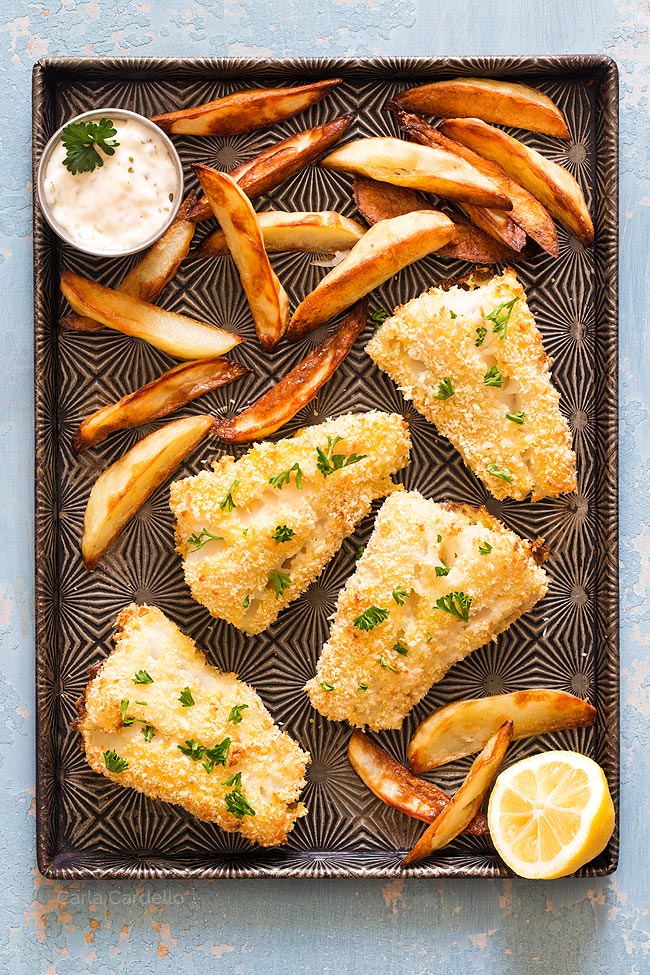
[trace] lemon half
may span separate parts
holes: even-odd
[[[553,879],[570,874],[598,855],[606,847],[614,828],[614,808],[604,772],[595,761],[579,753],[559,750],[545,752],[520,761],[502,772],[497,778],[488,806],[488,824],[495,847],[506,864],[518,875],[531,879]]]

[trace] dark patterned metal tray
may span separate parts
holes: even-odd
[[[211,616],[190,598],[174,548],[166,491],[160,490],[131,523],[94,573],[86,573],[79,553],[84,509],[91,485],[99,472],[143,434],[129,430],[75,459],[70,435],[85,415],[151,379],[172,363],[162,352],[115,332],[60,332],[59,268],[66,266],[112,285],[135,260],[94,260],[65,247],[52,234],[35,208],[37,778],[38,863],[50,878],[127,877],[393,876],[423,826],[374,799],[346,761],[349,727],[328,721],[312,710],[301,686],[312,676],[338,592],[353,569],[355,549],[371,532],[372,518],[367,518],[308,591],[264,633],[250,638]],[[510,78],[539,86],[566,112],[573,138],[569,144],[530,132],[517,135],[575,173],[593,207],[596,248],[586,249],[560,229],[560,258],[541,254],[517,267],[554,365],[578,455],[579,493],[540,503],[495,502],[424,418],[410,410],[413,452],[403,483],[437,500],[454,499],[485,505],[522,536],[544,536],[552,551],[549,595],[493,643],[456,665],[410,714],[401,731],[376,736],[401,761],[415,725],[435,707],[454,699],[544,685],[587,696],[598,709],[597,726],[513,743],[507,764],[543,748],[566,747],[586,752],[604,766],[615,800],[618,794],[617,503],[617,71],[612,61],[600,56],[577,57],[264,61],[211,59],[45,59],[34,70],[33,153],[36,161],[53,130],[72,115],[101,106],[121,106],[147,115],[208,100],[236,89],[341,76],[345,82],[323,102],[272,129],[229,138],[176,138],[191,186],[190,162],[200,161],[226,170],[285,136],[348,111],[358,113],[352,135],[396,134],[394,120],[382,107],[391,95],[414,84],[461,74]],[[259,849],[174,807],[121,788],[87,768],[71,723],[91,667],[108,653],[117,612],[132,600],[157,605],[204,648],[215,665],[236,672],[257,689],[273,714],[313,755],[304,796],[310,810],[281,849]],[[163,295],[162,304],[240,333],[250,340],[232,354],[254,368],[255,374],[188,407],[185,412],[236,413],[297,362],[325,329],[296,346],[285,342],[271,355],[260,352],[245,299],[229,257],[186,264]],[[374,408],[404,413],[408,409],[400,394],[363,352],[369,330],[322,392],[279,435],[329,415]],[[354,215],[349,178],[313,166],[256,203],[258,209],[336,209]],[[463,836],[409,875],[494,877],[507,875],[488,838]],[[469,265],[432,256],[401,272],[376,292],[377,304],[389,309]],[[275,268],[295,303],[325,274],[309,254],[274,256]],[[617,835],[581,876],[611,873],[617,862]],[[224,448],[214,441],[201,446],[179,474],[195,473]],[[442,769],[431,779],[454,790],[468,769],[469,759]]]

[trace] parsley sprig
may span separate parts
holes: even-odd
[[[343,438],[336,436],[332,437],[328,436],[327,451],[326,453],[320,445],[316,448],[318,456],[317,467],[321,474],[325,477],[338,470],[358,462],[368,455],[359,455],[352,453],[348,456],[342,453],[338,454],[333,453],[335,447]]]
[[[136,684],[149,684],[153,683],[153,679],[146,670],[138,670],[132,680],[132,682]]]
[[[277,543],[287,542],[288,541],[295,537],[295,531],[286,525],[276,525],[275,533],[270,537]]]
[[[226,794],[224,798],[228,812],[229,812],[238,819],[242,819],[244,815],[255,816],[255,811],[251,806],[242,792],[236,789],[230,793]]]
[[[194,546],[194,551],[199,551],[209,540],[223,540],[223,536],[217,536],[206,529],[203,529],[200,533],[191,535],[188,539],[188,545]]]
[[[486,469],[488,473],[497,478],[505,481],[509,483],[513,483],[514,479],[513,475],[506,469],[499,469],[495,463],[490,463]]]
[[[381,308],[377,308],[370,317],[370,321],[374,326],[375,331],[383,324],[390,315],[387,311]]]
[[[104,759],[107,770],[115,773],[119,773],[129,768],[129,766],[127,761],[119,756],[114,750],[108,750],[104,752]]]
[[[190,688],[186,685],[181,692],[178,699],[183,707],[191,707],[195,705],[195,701]]]
[[[405,601],[410,595],[410,591],[398,585],[392,592],[392,597],[397,604],[401,606],[404,605]]]
[[[503,377],[496,365],[493,365],[485,374],[483,378],[483,384],[489,387],[496,387],[501,388],[503,385]]]
[[[356,618],[354,619],[353,624],[357,629],[364,631],[370,631],[385,621],[389,615],[389,610],[372,605]]]
[[[448,594],[437,599],[435,607],[463,622],[467,622],[469,618],[469,611],[472,600],[467,594],[461,591],[457,591]]]
[[[249,708],[249,705],[245,704],[237,704],[232,706],[229,715],[228,720],[234,724],[239,724],[242,720],[242,711]]]
[[[486,555],[491,553],[493,548],[492,544],[486,541],[487,542],[480,543],[478,547],[479,553],[482,555]]]
[[[498,334],[500,340],[505,339],[507,332],[507,328],[514,304],[521,299],[517,296],[507,302],[502,303],[490,313],[485,316],[486,320],[493,322],[493,332]]]
[[[506,413],[506,418],[511,421],[519,425],[523,425],[526,419],[526,415],[524,411],[520,411],[515,413]]]
[[[218,503],[221,510],[232,511],[236,506],[233,497],[233,493],[235,489],[239,484],[239,480],[235,479],[231,484],[222,500]]]
[[[450,378],[446,377],[441,380],[438,387],[438,392],[433,394],[433,397],[439,400],[445,400],[451,398],[454,394],[454,390]]]
[[[280,490],[283,488],[284,484],[290,484],[291,473],[295,473],[295,485],[298,490],[302,490],[302,479],[304,474],[297,462],[291,468],[269,478],[269,483],[274,487]]]
[[[72,175],[92,172],[97,168],[103,167],[104,160],[98,148],[107,156],[112,156],[120,143],[114,140],[117,132],[111,119],[102,117],[98,122],[86,121],[73,122],[64,127],[61,133],[61,140],[66,150],[66,155],[63,160],[63,164]]]
[[[269,575],[269,581],[273,586],[277,600],[292,584],[290,575],[283,573],[278,570],[272,570]]]

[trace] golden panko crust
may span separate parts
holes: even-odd
[[[227,455],[198,475],[171,484],[170,501],[175,520],[177,549],[183,558],[185,577],[194,598],[215,617],[223,618],[249,634],[260,632],[272,623],[282,609],[309,587],[361,519],[369,513],[373,499],[385,497],[397,488],[389,477],[407,464],[410,442],[406,423],[401,416],[376,411],[345,415],[301,430],[292,438],[256,444],[237,461]],[[329,443],[332,457],[344,457],[344,465],[325,476],[319,468],[318,447],[327,456]]]
[[[468,466],[495,497],[537,500],[576,490],[576,468],[569,427],[559,408],[560,395],[551,382],[550,363],[543,348],[542,339],[514,270],[508,268],[500,275],[487,278],[485,273],[476,273],[454,286],[434,288],[395,310],[373,337],[365,349],[376,364],[390,376],[406,398],[452,442]]]
[[[80,731],[87,760],[92,769],[122,786],[133,788],[155,799],[181,805],[193,815],[264,846],[283,844],[296,820],[307,812],[299,798],[309,757],[289,735],[279,730],[256,692],[233,674],[224,674],[209,664],[190,638],[182,633],[158,608],[131,604],[118,615],[114,649],[87,687],[75,727]],[[228,809],[226,795],[237,803],[237,793],[242,794],[256,815],[245,812],[240,818]],[[107,768],[106,752],[113,752],[128,765],[118,772]],[[224,764],[212,763],[204,750],[222,744]],[[152,679],[144,683],[133,681],[142,670]],[[194,744],[193,758],[179,750]]]
[[[328,643],[324,646],[315,677],[306,685],[313,707],[332,720],[347,720],[350,724],[375,730],[399,728],[408,712],[455,663],[494,638],[545,595],[548,577],[537,563],[541,546],[521,539],[481,507],[436,503],[415,492],[402,492],[387,499],[379,511],[369,544],[339,597]],[[436,605],[439,600],[462,612],[460,594],[470,599],[466,622]],[[358,628],[371,623],[371,629]]]

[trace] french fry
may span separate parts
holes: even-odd
[[[151,118],[163,131],[172,134],[207,136],[223,136],[247,133],[300,113],[318,102],[342,82],[339,77],[300,86],[245,90],[190,108],[158,115]]]
[[[404,91],[392,101],[406,110],[444,118],[469,117],[569,139],[570,135],[564,115],[551,99],[538,90],[522,84],[483,78],[457,78],[449,80],[431,83]]]
[[[351,764],[364,783],[378,798],[409,816],[429,823],[433,822],[440,813],[451,801],[452,797],[432,784],[413,775],[387,752],[358,730],[352,734],[348,748],[348,756]],[[486,817],[479,813],[466,827],[465,831],[473,835],[484,835],[488,831]]]
[[[248,197],[228,175],[201,165],[193,166],[196,174],[225,235],[226,243],[238,270],[243,289],[246,294],[255,325],[256,334],[263,348],[269,349],[275,346],[285,333],[289,317],[289,299],[269,262],[257,216]]]
[[[449,843],[465,829],[479,811],[483,799],[495,778],[512,737],[513,721],[506,721],[497,730],[474,761],[464,781],[449,803],[427,829],[402,862],[402,866],[409,865],[428,856]]]
[[[436,128],[417,116],[399,111],[397,113],[400,125],[409,138],[426,145],[437,145],[457,154],[489,178],[493,179],[510,198],[512,202],[512,210],[508,212],[507,218],[516,224],[545,250],[554,257],[558,257],[559,247],[556,228],[549,213],[536,198],[508,175],[501,166],[482,157],[465,146],[446,137]],[[487,216],[478,213],[479,218],[483,217],[483,222],[490,221],[495,229],[502,227],[502,222],[494,220],[493,211],[488,211]],[[468,215],[477,216],[475,207],[467,208]]]
[[[410,766],[414,772],[424,772],[477,752],[504,721],[513,720],[513,740],[573,728],[590,726],[595,722],[596,710],[589,703],[568,693],[541,688],[482,698],[456,701],[435,711],[418,726],[409,744],[407,753]]]
[[[290,340],[298,340],[310,331],[327,321],[381,284],[404,267],[423,257],[447,243],[455,234],[454,224],[443,214],[436,211],[416,211],[381,222],[371,227],[345,258],[321,280],[315,290],[306,296],[296,309],[287,333]]]
[[[306,212],[265,211],[256,213],[267,253],[290,252],[334,253],[340,251],[348,250],[361,239],[367,228],[356,221],[350,219],[334,211]],[[204,240],[201,245],[191,256],[201,258],[224,255],[229,253],[225,234],[222,229],[218,229]]]
[[[270,192],[307,166],[317,160],[334,146],[350,128],[355,116],[351,114],[346,114],[326,123],[293,135],[275,144],[233,169],[229,174],[246,194],[251,199]],[[199,222],[213,217],[213,212],[206,197],[201,197],[189,213],[190,218]]]
[[[433,205],[419,192],[406,187],[399,187],[365,177],[358,176],[354,178],[353,189],[356,204],[363,217],[371,224],[416,210],[434,210]],[[521,256],[518,252],[474,226],[457,214],[445,208],[443,212],[455,223],[456,237],[438,250],[437,255],[482,264],[507,263],[515,263]]]
[[[183,202],[172,224],[161,238],[149,249],[135,266],[121,281],[116,290],[153,303],[165,287],[174,277],[182,261],[187,254],[195,232],[195,223],[188,215],[196,202],[196,195],[192,190]],[[63,318],[60,325],[70,329],[84,331],[95,331],[102,328],[101,324],[87,317],[74,313]]]
[[[435,193],[444,198],[459,202],[468,202],[483,206],[495,206],[510,210],[512,205],[510,200],[491,179],[487,178],[456,155],[438,147],[424,146],[389,137],[375,137],[356,140],[336,149],[321,161],[322,166],[329,169],[366,176],[385,182]]]
[[[543,204],[552,216],[583,244],[590,245],[594,238],[593,223],[581,188],[570,172],[507,134],[477,119],[453,119],[442,123],[441,127],[445,134],[502,167],[510,177],[518,182]]]
[[[173,368],[146,385],[97,411],[83,421],[71,440],[76,454],[104,441],[110,434],[118,430],[132,428],[168,415],[186,404],[211,390],[228,384],[250,373],[250,369],[223,357],[186,362]]]
[[[174,312],[166,311],[154,305],[89,280],[68,270],[62,270],[60,288],[75,312],[90,317],[108,327],[143,340],[176,358],[189,360],[211,358],[224,354],[244,340],[238,336],[211,325]]]
[[[86,568],[91,571],[114,543],[128,522],[153,493],[204,438],[212,428],[213,418],[207,415],[198,415],[172,421],[139,441],[133,448],[101,474],[93,486],[86,508],[82,541],[82,554]]]
[[[313,349],[311,353],[266,393],[236,417],[220,421],[215,421],[214,432],[221,440],[232,443],[245,443],[262,440],[279,429],[315,397],[318,391],[345,358],[365,325],[367,312],[367,301],[361,301],[352,309],[334,333]]]

